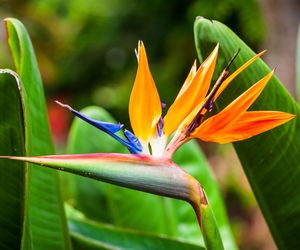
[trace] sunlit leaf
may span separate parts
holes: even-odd
[[[257,101],[252,106],[252,110],[269,110],[284,111],[292,114],[296,114],[296,118],[284,125],[255,137],[238,143],[233,143],[239,157],[254,193],[271,231],[275,241],[280,249],[298,249],[300,245],[300,238],[295,236],[300,229],[300,198],[299,194],[300,190],[300,164],[299,160],[300,150],[300,112],[299,107],[276,77],[273,77],[264,91]],[[233,71],[243,63],[256,54],[226,26],[216,21],[212,21],[199,17],[195,22],[194,26],[196,46],[200,60],[206,57],[209,52],[217,42],[220,44],[220,58],[219,63],[225,65],[238,48],[242,49],[237,59],[235,60],[231,69]],[[220,97],[218,102],[218,106],[223,107],[231,101],[240,93],[244,91],[258,80],[271,71],[261,59],[259,59],[240,75]]]
[[[192,250],[198,250],[205,249],[204,247],[164,237],[164,236],[154,234],[144,233],[140,231],[126,229],[107,225],[102,223],[94,222],[85,218],[75,217],[71,215],[68,215],[68,222],[72,238],[73,245],[77,249],[118,249],[122,250],[129,249],[135,249],[146,250],[150,249],[161,250],[169,249]]]
[[[70,249],[70,244],[65,219],[59,187],[58,176],[57,172],[50,170],[41,169],[36,167],[32,168],[29,163],[26,170],[26,177],[25,212],[25,223],[22,242],[24,249]],[[24,101],[24,118],[25,140],[25,149],[27,155],[34,155],[53,154],[54,150],[50,133],[44,95],[41,78],[31,42],[28,34],[25,28],[21,22],[12,18],[7,18],[6,23],[8,38],[8,43],[12,53],[16,68],[21,80],[22,97]]]

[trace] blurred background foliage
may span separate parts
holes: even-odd
[[[53,100],[58,99],[80,109],[88,105],[97,105],[106,109],[130,128],[127,109],[128,102],[137,66],[134,50],[139,40],[143,40],[146,46],[150,66],[162,100],[169,106],[173,101],[188,72],[196,56],[193,34],[193,24],[195,17],[200,15],[223,22],[234,30],[254,50],[259,51],[266,38],[267,31],[262,9],[262,3],[257,0],[240,1],[232,0],[192,0],[188,1],[160,0],[147,1],[135,0],[122,1],[118,0],[66,0],[62,1],[58,0],[0,0],[0,13],[1,17],[12,16],[18,18],[25,24],[33,41],[45,86],[52,131],[59,150],[63,153],[71,118],[69,114],[54,104]],[[230,145],[220,147],[210,144],[202,144],[204,149],[220,183],[234,229],[235,235],[242,249],[272,249],[274,245],[246,180],[239,166],[239,162]],[[4,45],[5,31],[1,26],[1,38],[0,59],[1,67],[12,67],[9,53]]]
[[[150,2],[134,0],[127,1],[115,0],[108,1],[78,0],[67,1],[51,0],[33,0],[29,1],[2,1],[1,16],[12,15],[22,20],[30,32],[34,43],[48,97],[55,98],[62,95],[64,100],[68,99],[77,108],[82,108],[89,103],[101,106],[107,109],[122,121],[128,124],[127,105],[137,66],[134,50],[138,40],[143,40],[146,46],[152,71],[162,99],[167,105],[171,104],[186,75],[196,56],[193,38],[193,24],[195,16],[201,15],[224,22],[231,27],[247,41],[252,47],[257,48],[264,38],[264,22],[256,0],[242,1],[229,0],[225,1],[214,0],[210,1],[201,0],[195,1],[163,1],[155,0]],[[2,57],[2,65],[9,63]],[[249,32],[255,35],[248,36]]]

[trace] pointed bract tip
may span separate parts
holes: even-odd
[[[20,156],[0,156],[0,159],[4,159],[19,160],[23,160],[24,157]]]

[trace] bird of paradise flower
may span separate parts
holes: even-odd
[[[265,52],[261,52],[250,60],[228,77],[228,69],[232,61],[228,65],[222,73],[211,91],[207,95],[210,85],[217,60],[219,44],[197,70],[196,62],[195,62],[175,100],[164,117],[162,117],[162,109],[166,106],[160,100],[152,75],[149,68],[145,48],[142,42],[139,42],[137,56],[139,64],[135,81],[130,97],[129,108],[129,116],[134,134],[127,130],[124,131],[125,140],[114,133],[121,131],[123,124],[113,124],[94,120],[73,109],[69,106],[56,101],[60,105],[67,108],[78,117],[107,133],[126,146],[131,153],[137,154],[150,155],[154,157],[158,157],[171,158],[176,149],[185,142],[193,138],[197,138],[201,140],[222,143],[234,142],[246,139],[276,127],[292,119],[294,115],[288,113],[275,111],[246,111],[261,93],[273,74],[273,70],[241,95],[220,112],[218,114],[206,119],[205,114],[212,111],[214,102],[235,77]],[[167,146],[168,139],[175,131],[175,135]]]
[[[210,117],[208,115],[214,108],[215,101],[234,78],[262,55],[265,51],[256,55],[229,76],[229,67],[239,52],[237,52],[222,72],[210,92],[209,90],[217,61],[219,45],[218,44],[204,62],[198,68],[195,61],[187,77],[174,102],[163,117],[162,110],[165,106],[160,100],[148,63],[145,47],[143,43],[139,41],[137,50],[138,68],[129,103],[129,115],[133,133],[128,130],[123,130],[123,125],[104,122],[92,119],[68,106],[57,101],[62,106],[69,109],[73,114],[113,137],[127,148],[131,154],[101,154],[65,155],[30,157],[6,157],[12,159],[25,161],[81,175],[126,187],[187,201],[194,207],[207,249],[223,249],[222,241],[216,226],[215,220],[204,191],[198,181],[184,171],[171,160],[173,154],[182,144],[193,138],[197,138],[201,140],[222,143],[234,142],[246,139],[269,130],[285,123],[294,118],[293,114],[276,111],[248,111],[249,107],[253,104],[265,87],[272,76],[274,71],[269,73],[243,93],[217,114]],[[118,135],[121,130],[124,136]]]

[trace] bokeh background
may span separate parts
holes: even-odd
[[[192,0],[188,1],[170,0],[161,1],[157,0],[148,1],[142,0],[71,0],[0,0],[0,17],[12,16],[18,18],[25,24],[33,40],[46,91],[51,127],[58,151],[63,152],[69,128],[72,118],[69,113],[57,106],[53,101],[57,99],[70,104],[78,110],[88,105],[97,105],[105,108],[118,119],[130,127],[128,118],[127,105],[137,66],[134,50],[139,39],[143,40],[146,46],[151,69],[162,100],[168,105],[172,103],[186,75],[196,56],[193,34],[193,23],[196,16],[202,16],[223,22],[236,32],[249,46],[257,52],[268,48],[268,52],[264,59],[271,67],[277,67],[276,72],[291,94],[295,96],[295,62],[297,30],[300,19],[300,0]],[[272,249],[276,248],[231,145],[220,146],[213,144],[201,143],[220,184],[236,239],[242,249]],[[2,24],[0,35],[0,62],[1,68],[13,66],[5,40],[5,30]]]

